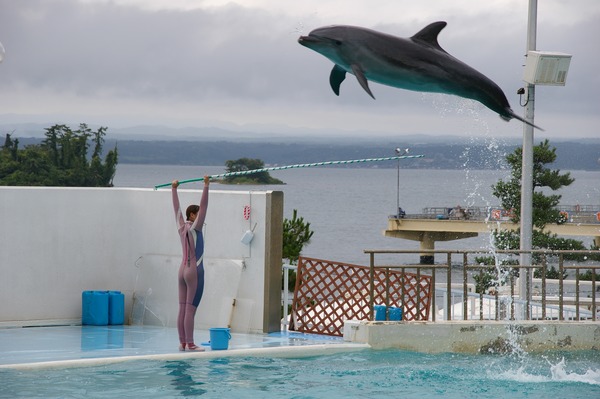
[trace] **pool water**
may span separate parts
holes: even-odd
[[[231,398],[386,398],[394,397],[419,398],[600,398],[600,354],[595,351],[498,356],[443,354],[430,355],[403,351],[386,351],[365,350],[356,352],[303,358],[257,358],[251,357],[165,361],[142,360],[94,367],[55,369],[43,369],[32,371],[0,370],[0,398],[171,398],[178,397]]]

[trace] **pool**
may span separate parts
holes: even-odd
[[[597,351],[567,352],[555,352],[538,355],[527,354],[499,356],[487,355],[425,354],[395,350],[362,350],[353,352],[298,358],[236,357],[210,359],[154,360],[138,360],[102,366],[56,369],[20,370],[0,369],[0,398],[166,398],[181,397],[230,398],[386,398],[392,397],[423,398],[600,398],[600,357]]]

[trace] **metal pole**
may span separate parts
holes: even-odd
[[[328,161],[312,163],[290,165],[257,169],[234,172],[229,172],[221,174],[210,175],[209,178],[212,180],[224,177],[248,175],[268,171],[284,170],[298,168],[303,168],[319,166],[335,165],[359,163],[382,161],[387,161],[399,159],[421,158],[425,155],[401,155],[403,156],[359,159],[336,161]],[[203,180],[203,178],[195,178],[193,179],[183,180],[179,181],[179,184],[184,184]],[[171,186],[171,183],[165,183],[153,187],[156,189],[163,187]]]
[[[399,147],[395,148],[396,157],[398,157],[397,166],[397,199],[396,214],[399,219],[401,217],[400,212],[399,200],[400,178],[400,160],[402,156],[407,156],[405,155],[409,153],[409,149],[407,148],[403,150]]]
[[[373,322],[375,318],[374,309],[374,257],[374,252],[370,252],[370,270],[369,277],[370,275],[369,296],[370,319]]]
[[[400,177],[400,159],[398,159],[397,162],[397,204],[396,208],[397,216],[400,217],[399,195]]]
[[[533,199],[533,140],[534,136],[533,127],[527,124],[523,124],[522,172],[521,181],[521,220],[520,249],[524,251],[530,251],[532,247],[533,223],[532,217],[533,207],[532,203]],[[529,0],[527,44],[527,51],[531,51],[536,50],[537,8],[537,0]],[[524,119],[532,124],[534,123],[535,85],[528,83],[526,89],[527,103],[526,103]],[[519,296],[521,300],[526,300],[527,292],[527,282],[531,278],[529,269],[523,267],[520,269],[519,288]],[[531,252],[520,254],[520,264],[523,266],[531,265]]]

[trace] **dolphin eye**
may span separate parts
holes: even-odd
[[[342,44],[343,43],[339,40],[336,40],[335,43],[336,45],[341,46]]]

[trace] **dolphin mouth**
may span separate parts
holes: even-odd
[[[306,46],[312,44],[321,42],[322,40],[316,36],[310,35],[306,36],[301,36],[298,38],[298,42],[302,45]]]
[[[301,44],[305,44],[304,43],[310,40],[309,36],[301,36],[298,38],[298,42]]]

